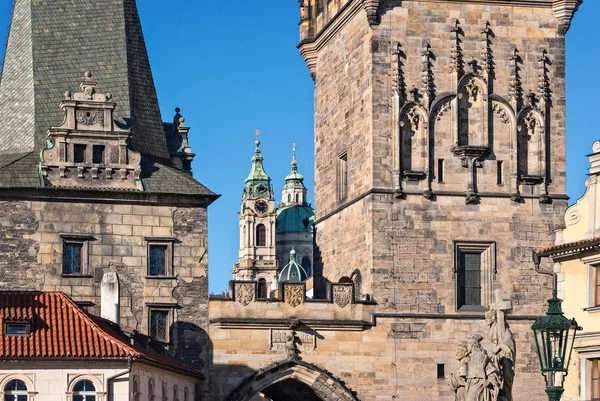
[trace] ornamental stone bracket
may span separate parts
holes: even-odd
[[[559,21],[558,33],[561,35],[566,35],[570,27],[572,19],[574,15],[583,1],[581,0],[555,0],[552,5],[552,8]]]
[[[451,148],[453,155],[461,159],[461,163],[463,168],[468,168],[473,165],[478,168],[482,168],[483,160],[488,157],[491,152],[488,147],[476,146],[471,146],[467,145],[465,146],[459,145]]]
[[[61,187],[79,187],[101,189],[142,190],[141,176],[141,155],[131,149],[130,143],[132,136],[132,131],[116,126],[113,115],[117,104],[110,101],[112,97],[110,93],[104,94],[96,92],[97,82],[93,81],[91,72],[86,72],[85,81],[80,84],[80,93],[65,92],[65,98],[60,105],[66,116],[61,126],[49,128],[46,147],[41,154],[40,169],[46,186]]]

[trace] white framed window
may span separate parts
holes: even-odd
[[[576,345],[575,350],[579,353],[580,357],[579,369],[580,381],[579,389],[580,393],[580,399],[583,400],[600,401],[600,347],[596,346],[586,347],[577,347]]]
[[[583,309],[589,312],[600,311],[600,258],[596,258],[591,260],[586,261],[587,277],[586,290],[587,288],[586,303]]]
[[[497,273],[496,266],[496,251],[494,242],[478,242],[454,241],[455,265],[454,270],[456,289],[456,307],[457,311],[484,311],[493,301],[493,282]]]
[[[4,394],[4,401],[29,401],[29,392],[28,388],[26,384],[23,380],[17,379],[12,379],[7,382],[4,386],[3,390]]]
[[[70,375],[70,380],[66,397],[66,401],[104,401],[105,392],[102,392],[102,384],[100,378],[93,375]]]

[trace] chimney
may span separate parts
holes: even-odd
[[[115,323],[120,324],[119,301],[119,282],[117,272],[108,272],[104,274],[101,284],[101,317],[110,320]]]

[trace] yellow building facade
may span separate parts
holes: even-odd
[[[585,182],[586,190],[583,196],[574,204],[568,208],[565,214],[565,228],[557,232],[555,245],[544,249],[539,252],[542,257],[549,257],[555,262],[554,269],[558,276],[558,284],[559,298],[563,299],[563,311],[568,318],[574,317],[583,329],[577,336],[569,369],[569,374],[565,382],[565,393],[562,399],[567,401],[580,400],[600,400],[600,141],[595,141],[592,147],[592,153],[588,156],[590,161],[589,176]]]

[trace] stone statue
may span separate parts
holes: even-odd
[[[455,392],[455,401],[466,401],[466,380],[468,368],[469,356],[468,348],[466,342],[462,342],[457,346],[456,356],[461,365],[459,369],[456,374],[451,374],[448,383],[453,392]]]
[[[285,348],[288,361],[289,360],[297,360],[298,358],[297,338],[295,330],[291,327],[286,334],[286,341]]]
[[[448,383],[455,395],[455,401],[513,401],[512,390],[515,374],[514,370],[516,347],[514,337],[507,323],[506,313],[512,309],[511,301],[503,301],[499,291],[495,292],[495,301],[485,315],[485,320],[491,345],[487,351],[481,344],[483,337],[478,334],[471,334],[466,343],[460,343],[457,352],[457,358],[461,365],[457,373],[450,376]]]
[[[513,401],[512,390],[515,375],[514,371],[516,347],[514,337],[506,321],[506,312],[511,309],[511,305],[510,301],[502,301],[499,292],[496,292],[496,301],[485,315],[486,324],[489,326],[488,336],[492,344],[492,348],[489,353],[492,361],[498,368],[502,376],[503,382],[499,396],[499,400],[506,401]]]
[[[477,334],[473,334],[468,337],[467,350],[469,354],[469,360],[467,364],[467,372],[465,389],[466,393],[465,401],[497,401],[502,381],[500,373],[496,366],[490,359],[486,351],[481,344],[483,337]]]

